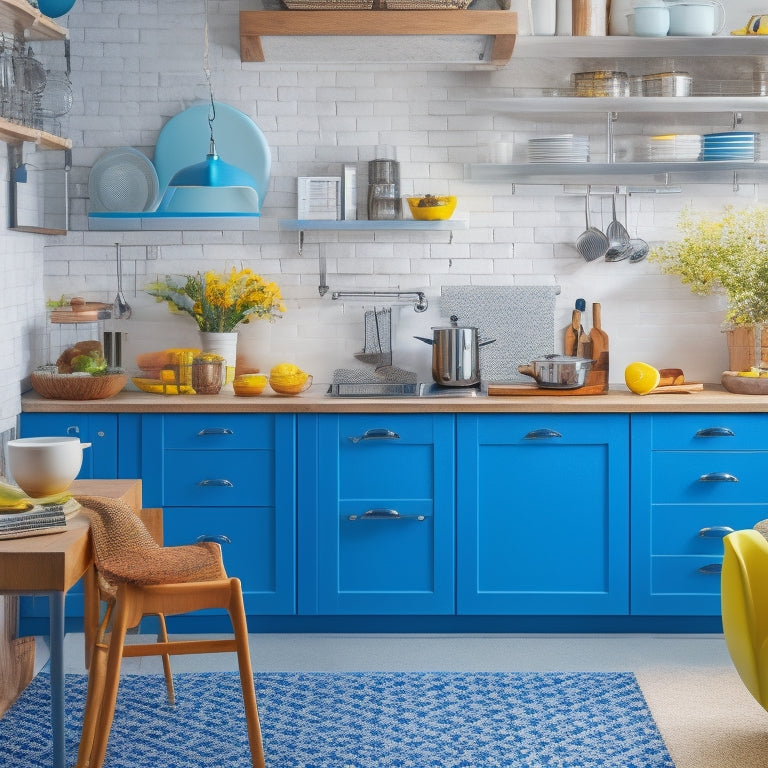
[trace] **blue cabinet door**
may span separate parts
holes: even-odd
[[[539,414],[458,415],[457,420],[458,469],[457,544],[457,612],[464,614],[513,614],[524,615],[623,614],[628,612],[628,418],[620,414]]]
[[[455,511],[454,416],[446,414],[323,414],[299,416],[299,470],[302,480],[299,492],[300,612],[310,614],[454,614],[454,529]]]
[[[20,418],[20,437],[64,436],[77,437],[83,442],[91,442],[91,447],[83,450],[83,464],[77,479],[114,479],[118,477],[118,444],[119,440],[118,415],[111,413],[21,413]]]
[[[761,414],[704,413],[700,414],[638,414],[631,417],[632,448],[631,477],[631,613],[641,615],[720,616],[720,572],[723,554],[722,537],[732,530],[747,528],[768,517],[768,492],[765,481],[768,457],[768,416]]]
[[[192,543],[201,534],[223,534],[231,540],[222,547],[226,569],[242,581],[246,613],[250,615],[283,615],[296,613],[296,417],[292,414],[150,414],[142,417],[141,471],[145,506],[164,508],[165,543],[171,545]]]

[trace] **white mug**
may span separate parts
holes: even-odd
[[[688,36],[705,37],[719,34],[725,27],[725,11],[723,5],[717,0],[704,0],[700,2],[677,2],[669,3],[670,25],[668,35],[673,36]]]
[[[663,37],[667,35],[670,25],[670,12],[668,8],[663,6],[637,6],[634,10],[634,35],[645,37]]]

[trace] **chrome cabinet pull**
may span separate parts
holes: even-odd
[[[233,431],[228,428],[215,427],[213,428],[204,428],[198,432],[198,436],[215,435],[232,435]]]
[[[738,478],[727,472],[712,472],[701,475],[698,482],[739,482]]]
[[[66,428],[66,432],[67,436],[78,435],[80,432],[79,426],[69,426]]]
[[[700,567],[698,570],[700,573],[710,575],[719,575],[722,571],[722,563],[711,563]]]
[[[726,427],[709,427],[697,431],[695,437],[707,437],[730,436],[735,436],[735,433],[730,429]]]
[[[368,510],[362,515],[349,515],[347,519],[351,521],[362,520],[371,520],[375,519],[382,520],[392,520],[415,519],[419,521],[425,521],[425,515],[401,515],[397,510],[389,508],[374,508]]]
[[[728,526],[711,526],[709,527],[705,527],[699,530],[698,536],[704,538],[723,538],[734,531],[734,529]]]
[[[361,441],[381,439],[392,440],[400,440],[400,435],[386,428],[373,428],[365,431],[362,435],[356,436],[349,436],[349,440],[355,444]]]
[[[234,487],[233,483],[228,480],[224,479],[208,479],[200,481],[198,485],[202,487]]]
[[[207,542],[213,542],[221,544],[227,543],[227,544],[231,543],[231,539],[227,536],[223,534],[202,534],[195,539],[196,543]]]
[[[546,428],[533,430],[525,435],[524,439],[546,439],[561,438],[562,434],[554,430]]]

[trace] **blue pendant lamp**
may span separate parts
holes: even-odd
[[[208,117],[210,136],[209,151],[204,161],[183,168],[175,173],[170,180],[157,211],[181,213],[183,208],[187,213],[231,213],[258,215],[260,202],[256,191],[257,183],[249,173],[221,159],[217,153],[214,135],[214,124],[216,112],[212,82],[208,59],[209,55],[207,1],[205,15],[205,40],[204,71],[209,88],[210,106]]]

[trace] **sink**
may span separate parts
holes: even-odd
[[[325,394],[330,397],[349,398],[412,398],[457,397],[478,397],[483,395],[479,386],[473,387],[445,387],[432,383],[364,383],[343,383],[331,384]]]

